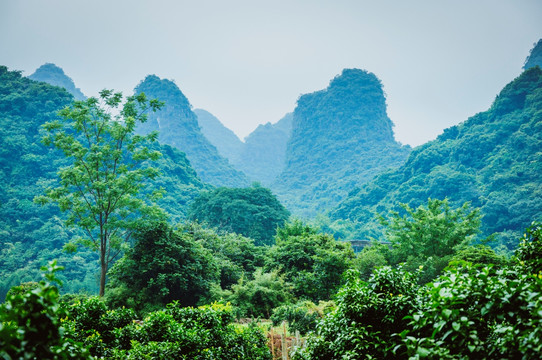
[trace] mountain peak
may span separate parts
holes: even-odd
[[[76,100],[83,100],[87,97],[82,93],[80,89],[76,87],[74,81],[68,76],[64,73],[63,69],[52,63],[46,63],[40,67],[31,75],[27,77],[31,79],[37,81],[45,82],[51,85],[65,88],[68,92],[72,94]]]
[[[283,202],[289,206],[289,210],[301,216],[313,216],[316,212],[328,209],[342,199],[355,187],[364,183],[380,172],[403,163],[411,149],[402,146],[394,140],[393,125],[387,114],[385,97],[381,82],[373,73],[358,69],[344,69],[341,74],[332,79],[326,89],[303,95],[299,99],[293,115],[292,133],[288,145],[284,170],[272,186]]]
[[[216,186],[231,186],[236,187],[248,185],[248,180],[244,174],[234,169],[224,157],[220,156],[216,148],[204,136],[199,126],[197,117],[188,100],[176,84],[172,80],[162,79],[155,75],[149,75],[138,84],[134,91],[136,93],[144,93],[150,98],[155,98],[165,103],[164,107],[157,112],[149,114],[147,122],[138,125],[136,131],[141,134],[146,134],[152,131],[159,131],[158,140],[163,144],[167,144],[184,152],[201,179],[206,182]]]
[[[533,48],[531,50],[529,55],[525,61],[523,68],[525,70],[529,69],[529,68],[537,66],[542,67],[542,39],[540,39],[537,43],[533,44]]]

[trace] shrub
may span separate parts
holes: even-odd
[[[4,359],[91,359],[89,352],[78,343],[64,336],[65,329],[61,319],[66,316],[66,311],[58,304],[59,295],[57,287],[53,283],[61,284],[55,276],[55,272],[62,269],[53,261],[41,269],[44,273],[45,280],[31,286],[22,286],[10,291],[6,297],[6,302],[0,306],[0,357]]]
[[[396,331],[405,327],[408,322],[402,319],[415,309],[416,302],[418,274],[411,274],[400,268],[396,269],[386,266],[375,270],[368,282],[362,282],[359,272],[351,270],[346,275],[346,283],[339,291],[336,302],[337,306],[335,310],[325,316],[322,321],[318,324],[315,332],[309,335],[306,348],[298,350],[294,355],[294,359],[359,359],[363,358],[372,359],[396,359],[391,350],[402,340],[397,336],[393,336]]]

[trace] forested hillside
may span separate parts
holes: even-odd
[[[304,95],[299,98],[293,117],[292,133],[287,147],[285,169],[271,186],[290,211],[297,215],[312,216],[334,206],[348,194],[353,188],[362,184],[384,170],[401,165],[408,155],[410,148],[403,146],[394,140],[393,125],[386,112],[386,104],[381,82],[374,74],[359,69],[346,69],[331,81],[327,89]]]
[[[268,123],[264,125],[259,125],[249,136],[245,138],[245,143],[237,159],[232,161],[235,166],[246,174],[252,181],[258,181],[267,186],[271,184],[284,168],[287,143],[290,138],[293,114],[289,113],[275,124]]]
[[[398,208],[398,203],[406,203],[413,207],[417,207],[429,198],[449,198],[452,204],[459,205],[468,200],[475,207],[480,207],[483,215],[482,226],[483,237],[499,231],[499,240],[510,248],[515,247],[519,233],[533,221],[542,218],[542,71],[538,66],[527,70],[503,89],[488,111],[476,114],[465,122],[447,129],[435,140],[414,149],[404,165],[379,176],[374,180],[352,192],[349,197],[331,212],[331,217],[338,222],[348,219],[356,230],[350,236],[362,239],[370,237],[382,238],[375,215],[384,214],[389,210]]]
[[[33,203],[34,197],[43,193],[46,188],[55,182],[57,169],[65,164],[63,157],[41,144],[40,125],[56,118],[58,110],[72,102],[73,98],[65,89],[25,78],[19,72],[9,71],[3,65],[0,69],[0,228],[2,234],[0,241],[0,298],[3,298],[11,286],[27,281],[39,279],[39,267],[56,258],[63,262],[67,270],[64,274],[72,279],[68,286],[69,290],[77,291],[96,287],[92,271],[96,269],[95,258],[92,253],[84,253],[77,256],[67,255],[62,252],[62,246],[74,233],[64,227],[58,209],[52,205],[43,207]]]
[[[67,90],[77,100],[82,100],[86,98],[79,88],[77,88],[74,82],[70,77],[66,75],[62,69],[54,64],[50,63],[46,63],[38,68],[35,72],[28,77],[33,80],[45,82],[51,85],[58,86],[63,88]]]
[[[248,186],[248,180],[244,174],[234,169],[225,158],[219,155],[217,150],[203,135],[198,124],[197,118],[192,109],[188,100],[174,82],[153,75],[149,75],[135,87],[135,93],[143,92],[150,98],[156,98],[166,103],[160,111],[149,115],[147,122],[138,127],[137,131],[142,134],[146,134],[152,131],[159,131],[158,139],[160,143],[172,146],[184,152],[200,178],[205,182],[218,186]]]
[[[95,291],[96,283],[94,276],[96,269],[95,254],[83,248],[74,256],[62,252],[63,245],[77,234],[64,226],[62,215],[54,205],[40,206],[33,202],[34,197],[43,194],[46,188],[53,186],[58,180],[57,170],[67,163],[61,152],[46,148],[41,142],[41,125],[58,118],[57,111],[73,102],[73,97],[62,88],[31,80],[14,71],[10,71],[5,67],[0,67],[0,228],[3,235],[0,241],[0,297],[4,296],[10,286],[39,278],[38,268],[54,258],[59,259],[67,269],[63,275],[71,279],[66,285],[68,291]],[[166,193],[158,203],[178,220],[186,215],[189,201],[197,196],[201,189],[209,189],[198,177],[183,153],[169,146],[155,144],[152,149],[161,151],[162,156],[155,165],[163,174],[150,185],[151,189],[164,188]]]
[[[203,134],[210,143],[215,146],[221,156],[229,160],[229,162],[233,164],[235,159],[238,157],[244,145],[242,141],[235,134],[235,133],[226,127],[213,115],[207,111],[202,109],[195,109],[194,112],[197,116],[197,120]]]

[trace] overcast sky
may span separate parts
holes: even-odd
[[[243,139],[261,123],[278,121],[285,113],[293,111],[298,97],[302,94],[322,89],[344,68],[361,68],[374,73],[382,80],[387,97],[388,113],[395,125],[396,138],[403,143],[415,146],[435,138],[445,128],[463,121],[478,112],[486,110],[502,87],[520,74],[523,63],[533,45],[542,35],[542,0],[431,0],[329,1],[311,0],[235,1],[154,1],[0,0],[0,64],[29,75],[43,63],[51,62],[63,68],[85,94],[91,96],[106,87],[129,93],[148,73],[174,80],[194,107],[208,110]]]

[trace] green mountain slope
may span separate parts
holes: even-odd
[[[300,97],[293,115],[292,133],[287,147],[285,168],[271,187],[278,195],[280,200],[296,215],[311,216],[335,206],[354,188],[366,182],[379,173],[391,167],[402,165],[411,148],[402,146],[394,140],[391,120],[387,116],[385,98],[380,80],[372,73],[356,69],[346,69],[331,81],[327,89],[304,95]]]
[[[76,87],[74,81],[64,73],[63,69],[51,63],[46,63],[38,68],[35,72],[28,77],[33,80],[45,82],[51,85],[61,87],[67,90],[69,93],[73,95],[76,100],[83,100],[87,97],[82,93],[80,89]]]
[[[174,82],[149,74],[135,89],[136,93],[144,92],[149,98],[156,98],[165,102],[165,106],[159,111],[149,115],[148,121],[137,128],[138,133],[146,134],[152,131],[159,131],[159,142],[176,148],[184,152],[201,179],[205,182],[218,186],[242,187],[248,185],[248,180],[244,174],[234,169],[225,158],[221,157],[216,149],[202,134],[195,115],[188,100]]]
[[[221,156],[229,160],[230,164],[238,157],[244,145],[242,141],[235,134],[235,133],[226,127],[213,115],[207,111],[202,109],[195,109],[194,112],[196,114],[198,123],[204,136],[211,144],[215,146]]]
[[[542,218],[542,71],[538,66],[527,70],[503,89],[488,111],[477,114],[461,124],[447,129],[435,140],[414,149],[405,164],[399,168],[383,174],[353,192],[331,212],[331,217],[336,220],[347,219],[354,223],[355,237],[363,239],[372,236],[381,239],[381,233],[375,219],[375,213],[384,214],[390,209],[398,209],[398,203],[407,203],[414,207],[426,202],[428,197],[441,199],[447,197],[454,204],[458,205],[470,200],[473,206],[481,207],[483,215],[483,234],[501,233],[500,239],[509,247],[513,247],[520,232],[534,220]]]

